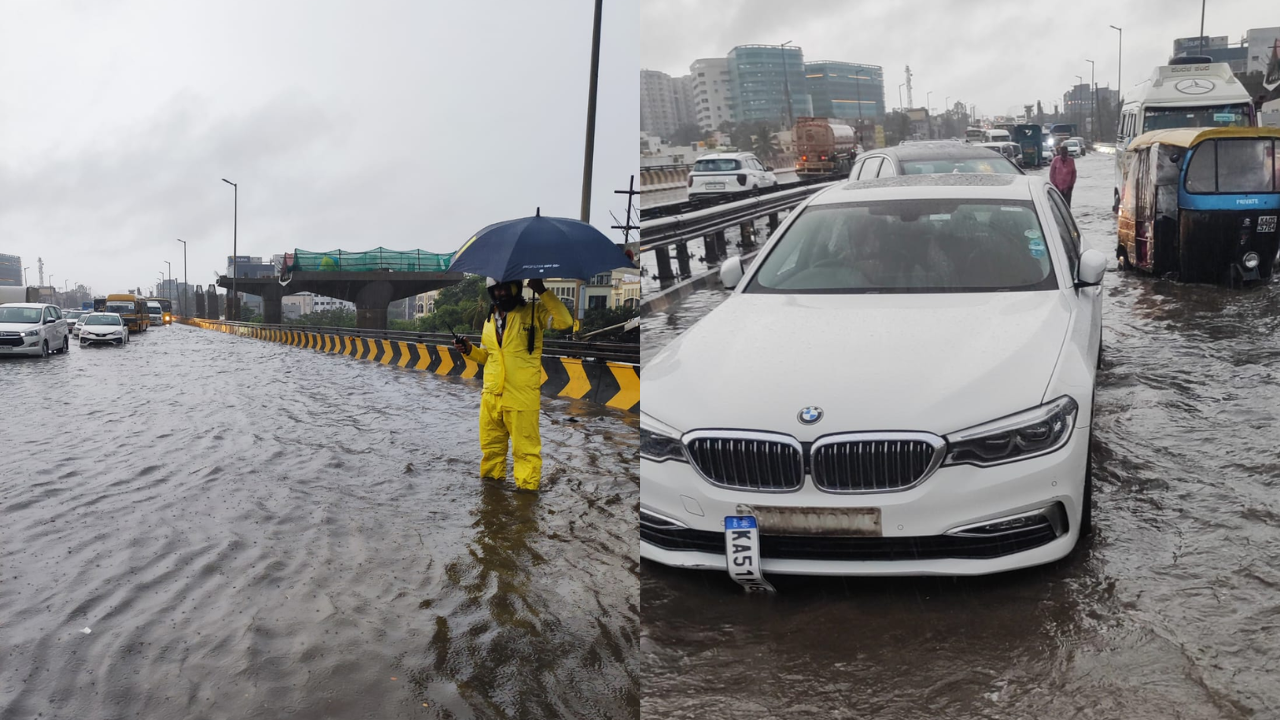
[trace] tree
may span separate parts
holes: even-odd
[[[356,327],[356,314],[353,310],[342,308],[334,308],[301,315],[295,319],[285,319],[285,324],[315,327]]]
[[[893,111],[886,115],[884,127],[885,140],[886,146],[891,147],[895,146],[903,140],[909,138],[911,134],[910,129],[910,121],[906,113],[898,111]]]
[[[759,123],[754,129],[749,147],[756,156],[762,159],[770,159],[776,156],[780,151],[779,139],[767,123]]]
[[[691,123],[683,123],[672,134],[670,141],[672,145],[688,145],[698,141],[704,139],[704,132],[697,124]]]

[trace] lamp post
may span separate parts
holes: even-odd
[[[1096,66],[1095,61],[1087,59],[1085,61],[1091,64],[1091,109],[1090,118],[1091,120],[1090,139],[1096,139],[1097,127],[1097,122],[1096,107],[1097,103],[1096,88],[1096,73],[1095,75]]]
[[[238,275],[238,246],[237,242],[238,222],[238,185],[224,178],[222,181],[233,187],[233,267],[231,292],[227,299],[228,304],[227,315],[228,319],[232,319],[232,309],[235,303],[236,287],[236,279]]]
[[[159,284],[157,287],[158,290],[162,289],[164,285],[164,274],[162,270],[159,274]],[[156,292],[155,295],[161,297],[163,297],[160,292]]]
[[[1123,105],[1122,76],[1122,52],[1123,30],[1119,27],[1112,25],[1110,27],[1118,31],[1118,53],[1117,58],[1118,62],[1117,73],[1117,97],[1116,120],[1118,125],[1119,121],[1120,111]]]
[[[1072,94],[1075,100],[1076,105],[1075,112],[1076,119],[1079,124],[1083,124],[1082,119],[1082,114],[1079,107],[1080,102],[1079,85],[1083,83],[1083,77],[1079,75],[1076,75],[1078,82],[1077,86],[1073,90]]]
[[[184,317],[186,317],[185,308],[185,296],[189,287],[187,276],[187,269],[186,254],[187,246],[186,241],[177,238],[177,241],[183,243],[183,268],[184,290],[179,296],[180,314]]]
[[[904,109],[903,102],[902,93],[902,89],[906,83],[899,84],[899,110]]]
[[[1200,54],[1203,55],[1204,51],[1204,43],[1205,39],[1204,32],[1204,21],[1206,0],[1202,0],[1202,12],[1201,16],[1199,40]]]
[[[581,222],[589,222],[591,198],[595,134],[600,47],[602,0],[597,0],[594,4],[594,13],[590,75],[585,142],[583,177],[581,193],[580,218]],[[583,317],[579,309],[579,318]]]
[[[788,123],[788,128],[794,127],[791,98],[789,90],[789,73],[785,51],[787,45],[793,41],[786,41],[780,45],[784,69],[784,96],[786,104]]]

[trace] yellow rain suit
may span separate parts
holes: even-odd
[[[518,489],[539,490],[542,464],[539,424],[542,343],[542,328],[568,329],[574,322],[569,309],[550,291],[541,294],[539,301],[521,306],[506,314],[502,342],[498,342],[496,312],[490,315],[483,328],[480,346],[473,346],[468,356],[478,363],[485,365],[479,427],[482,454],[481,477],[505,480],[507,450],[509,437],[514,463],[514,478]],[[536,326],[534,352],[528,352],[528,338],[531,322]]]

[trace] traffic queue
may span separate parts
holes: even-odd
[[[163,298],[146,298],[131,294],[115,294],[94,300],[93,308],[64,309],[50,303],[0,303],[0,355],[47,357],[52,354],[66,354],[76,342],[82,347],[97,345],[123,346],[129,342],[131,333],[146,332],[150,327],[169,325],[173,320],[170,301]]]

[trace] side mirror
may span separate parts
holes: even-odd
[[[734,289],[744,276],[741,260],[740,256],[732,256],[724,261],[721,266],[719,275],[722,283],[726,289]]]
[[[1075,284],[1076,288],[1096,286],[1100,284],[1106,268],[1107,258],[1104,254],[1095,249],[1088,249],[1081,255]]]
[[[766,171],[772,172],[774,171],[774,167],[772,166],[767,166],[765,167]]]
[[[52,324],[56,322],[56,320],[52,318],[45,318],[43,322],[43,324]]]

